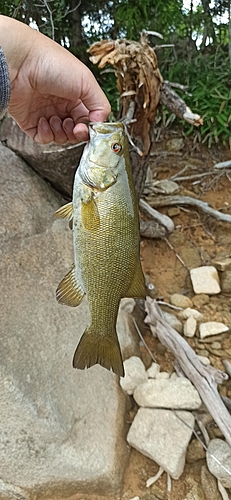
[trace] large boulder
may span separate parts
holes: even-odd
[[[9,148],[21,157],[42,177],[50,182],[56,190],[68,198],[72,198],[72,190],[74,175],[82,154],[84,145],[72,145],[68,144],[59,146],[54,144],[46,145],[36,143],[26,135],[9,115],[6,115],[0,126],[0,139]]]
[[[72,264],[73,257],[71,232],[64,221],[54,221],[53,212],[64,202],[61,198],[19,158],[11,151],[0,143],[0,204],[1,208],[0,245],[0,333],[0,407],[1,411],[0,426],[0,461],[1,467],[0,500],[39,498],[62,498],[87,491],[107,496],[118,493],[127,459],[127,448],[125,438],[125,428],[126,398],[118,383],[118,377],[98,365],[86,371],[73,370],[72,357],[78,341],[88,322],[88,308],[85,300],[78,308],[63,307],[56,302],[55,291],[57,285]]]

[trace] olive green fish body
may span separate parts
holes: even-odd
[[[74,182],[72,207],[74,252],[75,263],[71,273],[71,286],[77,294],[76,303],[68,305],[77,305],[85,294],[87,295],[91,319],[91,323],[83,335],[75,352],[73,366],[82,369],[98,363],[120,375],[124,374],[121,354],[116,332],[116,322],[120,300],[124,297],[145,297],[144,279],[139,258],[139,220],[137,203],[130,168],[128,147],[122,123],[110,124],[97,123],[91,125],[90,134],[90,142],[84,151]],[[74,297],[74,292],[70,290],[70,278],[65,282],[66,276],[59,286],[57,293],[59,302],[68,303],[70,294]]]

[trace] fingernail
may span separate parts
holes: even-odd
[[[45,132],[47,132],[49,129],[50,131],[50,129],[49,125],[47,121],[43,116],[41,119],[40,117],[39,123],[41,127],[41,129]]]
[[[61,122],[59,118],[53,117],[52,119],[51,117],[50,123],[51,127],[56,131],[59,131],[61,128]]]
[[[73,128],[74,124],[72,121],[66,121],[64,125],[65,129],[69,132],[73,132]]]

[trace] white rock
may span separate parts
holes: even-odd
[[[179,377],[176,379],[161,380],[153,379],[149,379],[145,382],[139,385],[134,391],[133,396],[137,404],[142,407],[180,409],[187,409],[191,410],[200,408],[201,402],[198,392],[188,379]]]
[[[195,309],[187,307],[182,313],[183,317],[186,319],[187,319],[192,316],[195,320],[200,321],[203,319],[203,315],[198,311]]]
[[[175,380],[179,378],[176,372],[173,372],[170,377],[171,380]]]
[[[221,292],[218,273],[214,266],[200,266],[202,267],[195,268],[190,270],[190,274],[193,287],[195,293],[200,294],[204,293],[205,294],[212,295],[217,294]]]
[[[146,456],[153,460],[166,471],[169,473],[172,478],[177,479],[180,477],[184,469],[186,451],[192,434],[192,430],[194,426],[194,416],[189,412],[183,411],[179,411],[175,413],[169,410],[141,408],[138,411],[130,428],[127,438],[129,445],[133,447]]]
[[[181,322],[174,314],[166,312],[163,312],[164,319],[179,333],[182,333],[183,329],[183,327]]]
[[[124,361],[125,377],[120,377],[120,384],[122,388],[127,394],[132,395],[136,387],[146,381],[148,377],[145,367],[141,359],[137,356],[133,356],[128,359]]]
[[[153,362],[149,369],[147,370],[148,378],[156,378],[156,377],[160,370],[160,365],[157,363]]]
[[[165,371],[157,373],[156,378],[157,379],[165,379],[165,380],[170,378],[170,374],[167,372],[163,372]]]
[[[211,440],[208,446],[208,449],[206,455],[207,464],[210,471],[214,476],[222,482],[223,486],[227,488],[231,488],[231,448],[228,443],[220,439],[216,438]],[[225,468],[225,469],[211,456],[212,454]]]
[[[189,316],[184,325],[184,335],[187,337],[192,337],[194,336],[196,332],[197,324],[196,320],[193,316]]]
[[[206,366],[210,365],[210,359],[208,357],[204,356],[197,355],[198,359],[202,362],[202,364]]]
[[[210,321],[212,322],[201,323],[199,326],[200,338],[203,339],[209,336],[216,335],[228,331],[229,329],[224,323],[216,322]]]

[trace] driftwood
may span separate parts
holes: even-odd
[[[170,217],[160,213],[151,207],[150,206],[145,200],[141,199],[140,199],[139,203],[140,209],[147,217],[151,217],[153,219],[159,224],[164,227],[165,231],[162,232],[162,238],[166,236],[174,231],[174,224]]]
[[[203,124],[203,121],[200,115],[193,113],[190,108],[186,105],[185,101],[178,96],[172,89],[170,85],[164,82],[161,87],[160,92],[160,104],[164,105],[173,113],[180,118],[197,127]]]
[[[217,384],[220,384],[228,378],[227,374],[210,366],[204,366],[198,358],[194,351],[189,345],[184,338],[179,335],[163,318],[161,311],[156,301],[147,296],[145,307],[147,314],[145,319],[145,323],[149,324],[151,330],[154,336],[157,336],[161,343],[167,347],[172,352],[185,376],[194,384],[207,408],[231,447],[231,416],[225,406],[217,390]]]
[[[210,207],[208,203],[189,196],[172,195],[174,196],[154,197],[147,201],[153,207],[158,208],[166,206],[192,205],[196,207],[200,210],[211,216],[217,220],[225,222],[231,223],[231,215],[227,214],[223,214],[223,213]]]

